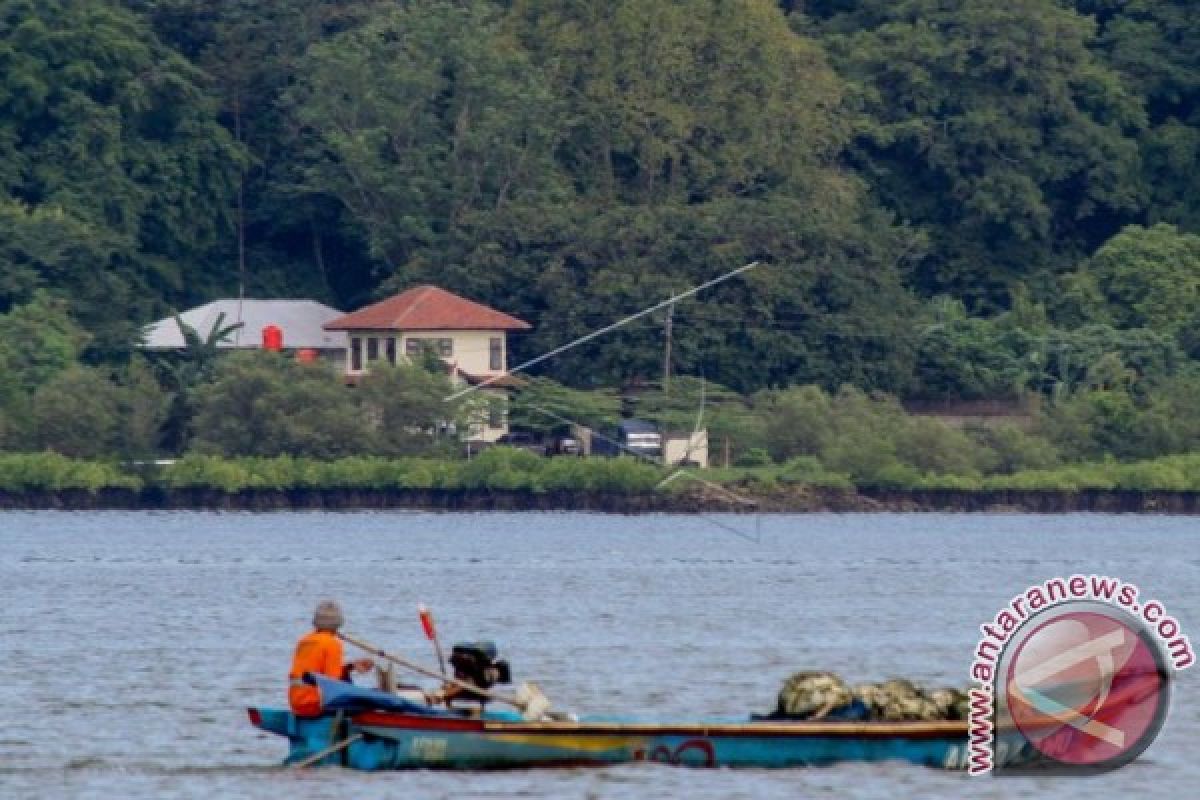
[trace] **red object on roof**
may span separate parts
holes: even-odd
[[[267,325],[262,328],[262,349],[267,351],[278,352],[282,351],[283,347],[283,331],[278,325]]]
[[[529,330],[532,326],[519,319],[434,286],[426,285],[412,288],[392,297],[332,320],[323,326],[325,330],[413,330],[420,331],[445,330]]]

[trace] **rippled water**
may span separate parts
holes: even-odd
[[[278,768],[286,742],[250,728],[242,709],[249,704],[280,704],[292,646],[320,596],[338,596],[349,613],[348,629],[425,661],[429,652],[414,613],[418,601],[432,605],[446,639],[489,637],[499,640],[519,679],[537,679],[558,706],[581,712],[624,712],[683,717],[768,710],[785,674],[800,668],[831,668],[856,681],[903,675],[927,682],[963,684],[980,623],[989,620],[1010,596],[1047,577],[1081,571],[1121,576],[1160,598],[1200,643],[1200,522],[1186,517],[971,515],[815,515],[751,518],[561,514],[412,514],[8,513],[0,522],[0,797],[335,797],[682,796],[706,798],[827,796],[1038,797],[1106,790],[1141,797],[1189,796],[1199,782],[1200,667],[1182,675],[1165,731],[1138,764],[1096,779],[973,778],[895,763],[777,771],[685,770],[646,764],[587,770],[365,774],[335,769],[298,772]]]

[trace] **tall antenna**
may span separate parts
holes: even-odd
[[[673,316],[675,305],[676,304],[672,303],[667,307],[665,325],[665,348],[663,370],[662,390],[665,397],[669,395],[669,388],[671,376],[671,367],[673,323]]]

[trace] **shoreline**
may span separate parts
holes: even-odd
[[[0,511],[47,510],[80,511],[124,510],[129,511],[336,511],[409,510],[451,512],[520,511],[575,511],[618,514],[674,513],[866,513],[875,512],[1146,513],[1200,515],[1200,491],[1101,489],[1063,490],[847,489],[797,486],[765,493],[742,492],[752,505],[712,492],[644,492],[492,490],[482,489],[398,489],[376,490],[336,489],[249,489],[233,492],[211,489],[149,487],[138,489],[0,491]]]

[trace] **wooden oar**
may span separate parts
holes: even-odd
[[[293,766],[298,769],[306,768],[339,751],[347,747],[351,744],[363,738],[364,734],[357,733],[341,741],[323,749],[299,762]]]
[[[462,688],[471,692],[512,706],[523,712],[537,708],[541,714],[548,709],[548,703],[543,695],[530,684],[524,685],[530,688],[527,697],[523,698],[481,688],[471,683],[450,677],[444,677],[436,671],[387,652],[376,646],[353,635],[339,632],[338,637],[344,641],[376,657],[390,662],[414,672]]]

